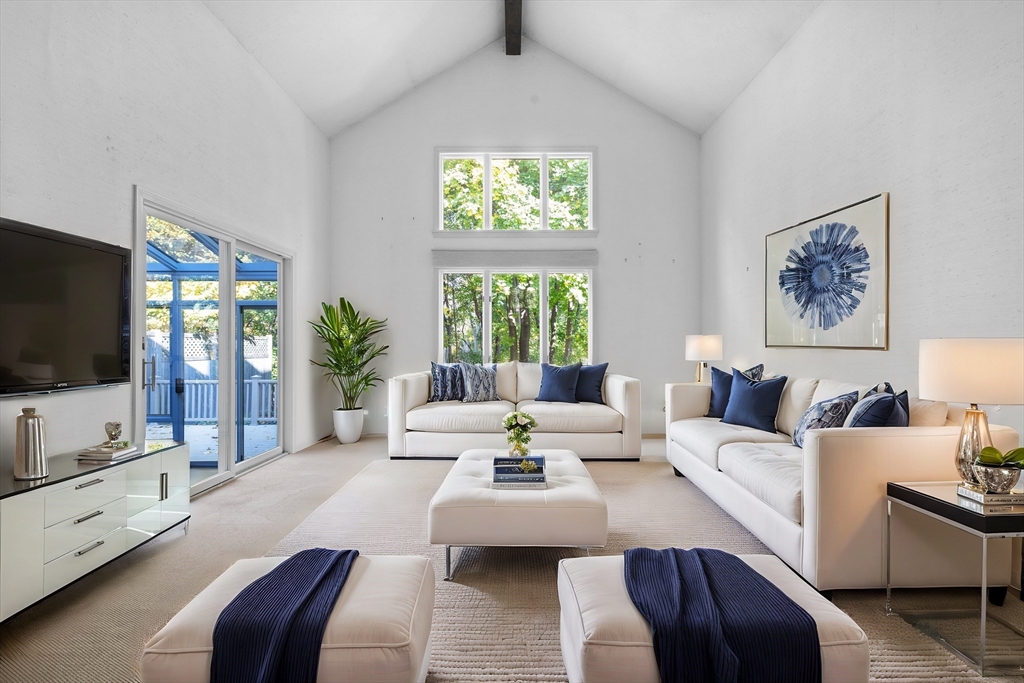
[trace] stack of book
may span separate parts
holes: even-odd
[[[138,447],[124,442],[112,446],[108,445],[100,445],[84,449],[78,455],[76,459],[90,464],[115,462],[130,456],[138,451]]]
[[[1010,514],[1024,514],[1024,492],[1016,490],[1003,494],[989,493],[963,485],[959,485],[957,490],[960,506],[981,514],[1005,515]]]
[[[525,458],[496,457],[494,460],[492,488],[499,489],[547,489],[544,455],[532,455]]]

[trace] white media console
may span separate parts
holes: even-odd
[[[189,448],[187,444],[173,444],[133,456],[114,464],[85,464],[76,460],[74,452],[49,458],[50,475],[44,480],[15,481],[11,471],[0,472],[0,622],[76,580],[169,529],[182,524],[187,534],[190,495]]]

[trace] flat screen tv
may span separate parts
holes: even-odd
[[[7,219],[0,218],[0,395],[42,392],[126,383],[130,382],[131,253],[128,249]]]

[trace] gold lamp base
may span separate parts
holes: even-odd
[[[696,368],[695,383],[700,383],[711,380],[708,368],[708,363],[703,361],[699,361]]]
[[[986,412],[978,408],[977,404],[972,403],[969,409],[965,411],[965,416],[955,453],[955,464],[958,472],[965,483],[976,487],[980,484],[973,470],[974,462],[981,450],[992,445],[992,439],[990,433]]]

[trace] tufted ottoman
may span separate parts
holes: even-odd
[[[446,579],[451,579],[451,546],[553,546],[604,547],[607,536],[607,507],[603,497],[584,465],[573,451],[561,449],[537,449],[534,454],[544,455],[548,489],[542,490],[492,490],[493,460],[498,452],[494,449],[478,449],[462,452],[430,502],[428,514],[428,541],[432,544],[446,544]]]
[[[559,564],[557,584],[560,607],[561,648],[570,683],[659,683],[660,679],[648,623],[633,604],[627,592],[623,573],[624,561],[622,556],[564,559]],[[821,651],[823,683],[849,683],[868,680],[870,660],[867,637],[854,621],[813,589],[776,557],[771,555],[743,555],[739,557],[768,579],[812,616],[817,625]]]
[[[435,584],[432,566],[427,558],[417,557],[360,555],[355,560],[327,625],[321,649],[318,676],[319,682],[392,682],[413,683],[425,681],[430,655],[430,634]],[[276,557],[240,560],[214,581],[167,623],[145,646],[141,661],[141,683],[188,683],[209,681],[214,627],[221,610],[248,584],[268,572],[287,558]]]

